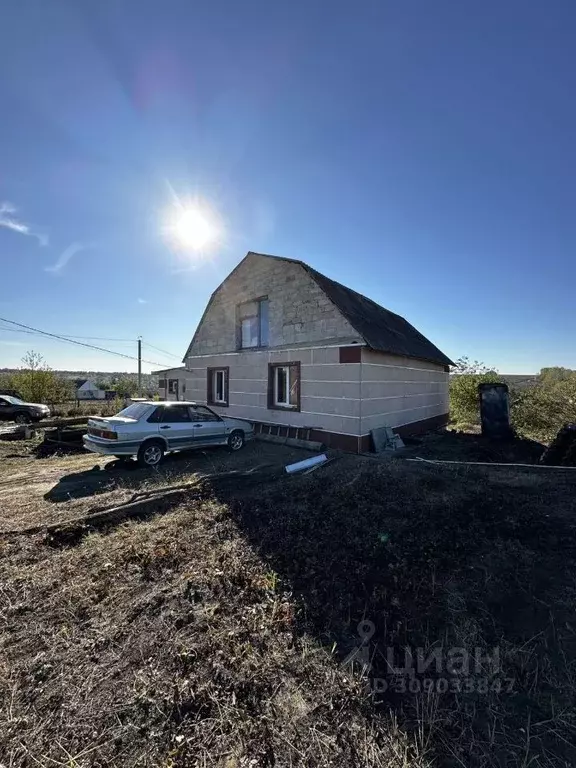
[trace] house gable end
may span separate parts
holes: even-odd
[[[238,347],[238,311],[241,306],[264,298],[268,300],[269,314],[269,338],[267,346],[271,348],[312,343],[362,343],[362,338],[309,273],[301,262],[258,254],[250,252],[212,294],[184,358],[237,351]]]

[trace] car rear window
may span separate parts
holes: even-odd
[[[116,416],[134,419],[134,420],[138,420],[144,416],[150,409],[150,405],[146,403],[133,403],[118,413],[117,412]]]

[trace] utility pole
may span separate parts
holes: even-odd
[[[138,353],[138,396],[140,397],[142,396],[141,377],[141,362],[142,364],[141,355],[141,337],[139,337],[137,341]]]

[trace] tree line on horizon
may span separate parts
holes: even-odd
[[[69,402],[76,399],[75,378],[90,378],[103,390],[114,391],[118,400],[136,396],[138,388],[137,374],[123,373],[118,374],[114,373],[68,372],[54,370],[47,364],[42,355],[34,351],[29,351],[22,359],[23,364],[19,369],[0,371],[0,390],[16,392],[23,400],[30,402],[38,402],[51,405]],[[145,394],[154,395],[157,391],[157,378],[149,374],[142,374],[142,386]]]

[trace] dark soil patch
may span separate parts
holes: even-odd
[[[538,462],[545,449],[544,445],[535,441],[519,437],[514,437],[510,439],[499,439],[484,437],[479,434],[448,429],[424,435],[416,445],[408,443],[406,454],[418,456],[429,459],[477,462],[504,463],[521,463],[534,464]]]

